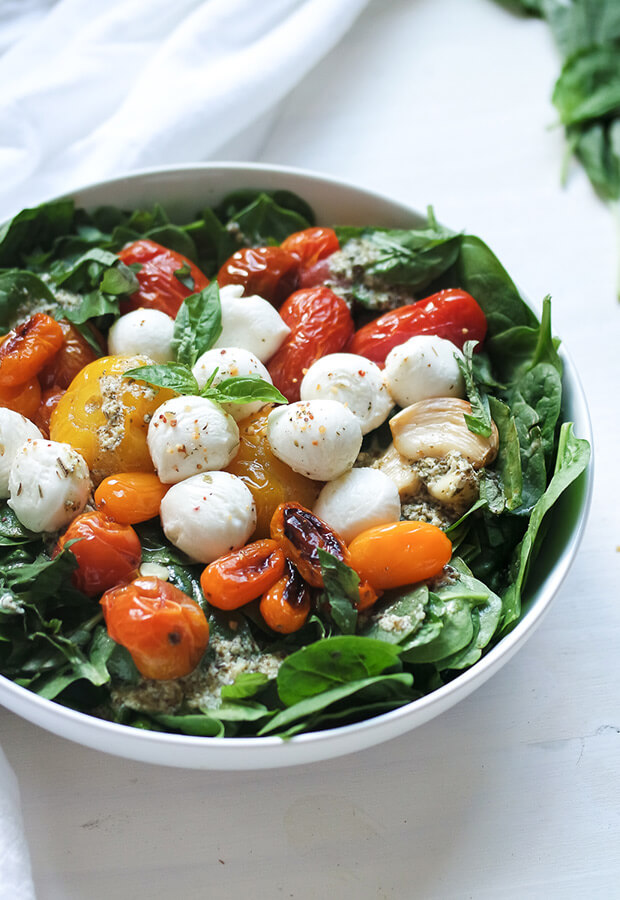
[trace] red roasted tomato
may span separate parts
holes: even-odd
[[[279,306],[297,287],[299,260],[297,256],[280,247],[245,248],[238,251],[225,262],[218,273],[217,280],[220,287],[231,284],[242,285],[246,296],[256,294],[266,299],[274,305]]]
[[[205,288],[210,283],[208,279],[195,264],[181,254],[166,248],[146,238],[128,245],[118,255],[127,266],[137,263],[142,267],[136,274],[140,287],[120,309],[124,313],[140,308],[154,308],[174,317],[186,297]],[[193,289],[186,286],[176,273],[188,271],[188,276],[193,282]]]

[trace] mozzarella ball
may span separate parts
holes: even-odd
[[[248,350],[264,363],[268,361],[280,347],[290,330],[273,306],[265,299],[257,295],[243,296],[243,285],[228,285],[220,288],[220,296],[222,315],[222,332],[214,346],[219,348],[238,347]]]
[[[138,354],[146,355],[156,363],[161,364],[173,361],[175,357],[172,347],[172,343],[174,328],[174,319],[162,311],[148,308],[142,308],[130,312],[120,317],[111,327],[108,333],[108,347],[110,355],[131,356]]]
[[[321,491],[313,510],[316,515],[328,524],[348,543],[361,532],[374,526],[399,521],[401,512],[399,493],[395,483],[386,475],[377,469],[367,468],[355,468],[325,485]]]
[[[359,453],[362,442],[362,431],[358,420],[351,411],[336,400],[319,400],[301,401],[276,408],[269,414],[267,424],[267,437],[273,454],[295,471],[309,478],[321,481],[330,481],[351,469]]]
[[[201,472],[225,468],[233,459],[239,446],[239,432],[235,421],[216,402],[197,396],[180,396],[167,401],[155,411],[148,428],[147,441],[152,460],[161,481],[165,483],[175,483]]]
[[[4,407],[0,407],[0,498],[5,498],[9,496],[9,473],[18,449],[28,440],[42,439],[43,436],[38,428],[29,419],[14,411]]]
[[[171,543],[197,561],[207,564],[224,554],[239,548],[245,544],[256,527],[256,508],[252,494],[240,478],[226,472],[217,471],[193,476],[172,487],[161,502],[160,513],[163,530]]]
[[[84,508],[91,491],[90,473],[85,460],[69,444],[38,439],[26,441],[18,450],[11,468],[9,479],[10,496],[8,503],[24,526],[34,532],[50,532],[57,531],[70,523]]]
[[[300,394],[302,400],[323,399],[335,400],[347,406],[358,419],[364,434],[377,428],[385,421],[394,404],[385,384],[382,372],[376,364],[359,355],[344,353],[337,353],[325,356],[316,361],[308,370],[301,383]]]
[[[213,382],[214,386],[227,378],[250,375],[259,377],[272,385],[271,376],[263,364],[253,353],[238,347],[225,347],[206,351],[197,361],[192,371],[200,387],[204,387],[213,371],[218,370]],[[231,403],[222,405],[223,409],[237,421],[257,412],[265,405],[261,400],[251,403],[243,404]]]
[[[385,376],[388,389],[395,402],[403,408],[421,400],[438,397],[465,397],[465,385],[455,355],[463,359],[461,351],[450,341],[434,335],[419,335],[411,338],[402,344],[393,348],[387,356],[385,364]]]

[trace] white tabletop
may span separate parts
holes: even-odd
[[[531,298],[554,295],[554,330],[561,335],[580,371],[593,416],[597,470],[592,511],[580,553],[547,618],[526,646],[491,680],[451,711],[395,741],[334,761],[283,770],[236,774],[184,771],[126,761],[73,745],[0,709],[1,743],[18,777],[39,900],[214,898],[430,898],[610,898],[620,896],[620,608],[617,585],[620,580],[620,492],[617,463],[620,431],[615,390],[620,381],[617,280],[620,245],[611,212],[595,198],[583,173],[575,167],[566,188],[559,186],[563,141],[549,97],[560,62],[544,23],[516,18],[489,0],[374,0],[342,43],[288,99],[263,132],[255,129],[233,149],[236,159],[252,152],[260,160],[323,170],[398,197],[421,209],[433,202],[439,220],[483,236]]]

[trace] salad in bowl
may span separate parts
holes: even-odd
[[[538,318],[483,240],[439,225],[433,212],[410,223],[317,217],[308,197],[257,169],[250,184],[229,166],[234,191],[195,180],[179,215],[172,181],[162,199],[155,176],[143,177],[131,203],[117,185],[114,203],[100,187],[94,197],[60,199],[20,213],[0,232],[0,530],[0,674],[43,704],[101,728],[169,741],[244,745],[345,733],[431,702],[480,669],[523,623],[528,580],[554,512],[588,467],[589,446],[567,419],[562,367],[547,297]],[[94,733],[85,741],[118,752]]]

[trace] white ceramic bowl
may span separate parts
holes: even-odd
[[[592,465],[586,474],[571,486],[553,512],[554,529],[550,528],[543,552],[532,569],[524,596],[523,615],[516,627],[471,668],[434,692],[394,711],[352,725],[298,736],[286,741],[276,737],[252,738],[205,738],[145,731],[104,721],[45,700],[0,675],[0,702],[18,715],[58,735],[104,752],[152,763],[199,769],[259,769],[306,763],[350,753],[396,737],[428,721],[467,696],[503,666],[526,641],[545,615],[577,552],[586,521],[592,486]],[[422,216],[401,203],[332,178],[298,170],[264,165],[216,163],[148,171],[91,186],[73,193],[77,205],[89,208],[109,204],[130,208],[161,203],[172,216],[187,220],[201,207],[214,204],[228,192],[240,188],[288,189],[300,195],[312,205],[319,223],[369,224],[396,227],[416,227],[424,221]],[[575,422],[575,434],[592,442],[591,427],[584,394],[570,357],[561,349],[564,366],[563,418]]]

